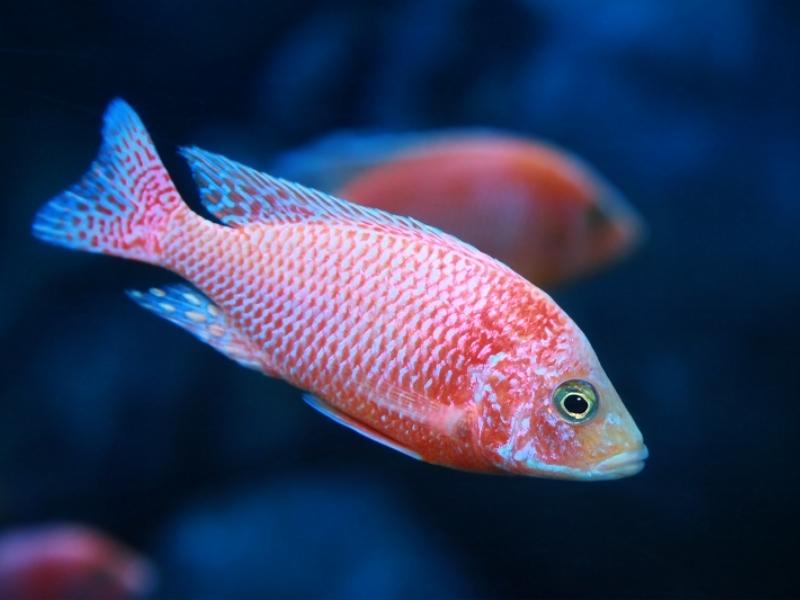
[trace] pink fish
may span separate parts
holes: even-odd
[[[397,134],[335,134],[311,145],[285,154],[273,167],[294,179],[360,204],[413,217],[454,235],[503,262],[540,287],[560,284],[609,264],[632,252],[642,238],[642,220],[619,192],[584,161],[549,144],[490,130],[453,131]]]
[[[143,597],[152,591],[155,581],[153,568],[148,562],[98,531],[82,526],[67,524],[56,524],[13,530],[0,536],[0,598],[18,600],[57,600],[71,598],[90,600],[122,600]]]
[[[42,207],[34,222],[34,233],[43,240],[63,246],[138,260],[168,268],[196,286],[178,285],[130,294],[138,303],[187,330],[236,361],[313,393],[306,400],[331,418],[371,438],[415,458],[460,469],[581,479],[606,479],[638,473],[647,454],[640,433],[600,365],[585,336],[549,296],[504,265],[451,236],[415,220],[360,206],[259,172],[214,154],[194,148],[184,150],[206,207],[219,223],[204,219],[183,203],[137,115],[122,101],[113,102],[106,115],[103,146],[95,163],[80,182]]]

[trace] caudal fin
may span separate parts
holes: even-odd
[[[124,257],[152,263],[159,263],[161,258],[161,241],[170,224],[170,220],[176,213],[188,209],[181,199],[158,155],[145,127],[133,109],[118,98],[110,104],[104,116],[103,142],[97,158],[80,181],[69,189],[51,200],[38,211],[33,224],[33,234],[43,241],[70,248]]]

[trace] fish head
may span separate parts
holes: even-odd
[[[597,480],[614,479],[633,475],[641,471],[648,454],[642,435],[609,379],[584,335],[564,313],[540,330],[548,333],[520,343],[510,352],[486,366],[483,376],[479,378],[479,446],[485,457],[496,469],[513,474],[579,480]]]
[[[515,257],[512,266],[537,285],[554,285],[591,272],[622,258],[633,251],[643,239],[644,229],[643,221],[637,212],[617,189],[582,159],[556,148],[543,145],[529,145],[525,153],[520,152],[520,159],[513,174],[517,187],[524,192],[527,208],[524,232],[517,237],[517,246],[523,253]]]
[[[549,258],[543,277],[534,283],[557,283],[584,274],[591,273],[628,256],[640,246],[646,235],[644,220],[616,189],[606,183],[595,183],[583,197],[577,195],[569,201],[564,200],[550,218],[542,219],[542,230],[531,243],[543,245],[541,252],[537,247],[538,256],[544,255]]]
[[[583,253],[585,264],[577,266],[581,269],[591,270],[600,266],[620,259],[629,254],[642,243],[646,231],[643,219],[618,190],[606,182],[600,181],[594,185],[596,191],[591,199],[582,209],[578,225],[584,232],[585,248]]]

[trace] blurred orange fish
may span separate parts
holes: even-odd
[[[32,231],[42,240],[65,247],[120,256],[166,267],[193,283],[199,291],[182,284],[130,293],[142,306],[185,329],[239,363],[287,381],[314,394],[306,400],[324,414],[374,440],[419,459],[461,469],[583,479],[606,479],[631,475],[642,469],[647,453],[641,435],[580,329],[548,295],[502,264],[452,236],[420,222],[351,203],[262,173],[213,153],[194,148],[184,149],[206,208],[220,223],[202,218],[183,202],[136,113],[118,100],[108,109],[100,155],[81,181],[46,204],[36,215]]]
[[[549,145],[496,132],[476,130],[433,134],[336,134],[307,148],[287,153],[272,166],[275,173],[361,204],[416,218],[459,237],[499,260],[538,285],[549,286],[562,283],[606,265],[631,252],[642,238],[642,221],[617,190],[580,159]]]
[[[0,598],[18,600],[55,600],[80,598],[86,600],[124,600],[144,597],[152,591],[155,583],[154,570],[148,562],[98,531],[83,526],[67,524],[53,524],[13,530],[0,536]]]

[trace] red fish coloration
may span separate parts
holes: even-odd
[[[56,600],[80,598],[86,600],[124,600],[144,597],[151,592],[155,582],[153,569],[145,560],[106,536],[87,527],[65,524],[59,524],[14,530],[0,536],[0,598],[12,600]]]
[[[206,207],[218,222],[212,222],[191,211],[180,197],[136,114],[122,101],[113,102],[106,116],[103,145],[97,160],[80,182],[42,207],[34,223],[34,233],[43,240],[63,246],[140,260],[170,269],[197,287],[182,284],[130,294],[141,305],[182,327],[236,361],[311,392],[308,402],[333,419],[383,444],[425,461],[467,470],[601,480],[639,472],[646,454],[641,434],[616,393],[582,332],[549,296],[504,265],[455,238],[418,221],[358,205],[259,172],[215,154],[192,148],[184,150]]]
[[[582,161],[553,146],[492,131],[415,134],[334,135],[305,149],[289,152],[273,166],[278,172],[346,199],[397,214],[408,215],[452,234],[499,260],[538,285],[546,286],[558,284],[599,268],[629,253],[638,244],[643,230],[640,219],[619,192]]]

